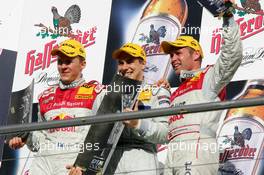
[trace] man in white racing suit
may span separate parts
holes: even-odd
[[[164,52],[170,54],[171,64],[176,74],[179,74],[182,81],[178,89],[173,92],[171,96],[171,106],[179,106],[209,102],[220,101],[225,95],[225,87],[231,80],[242,60],[242,46],[240,38],[239,28],[231,14],[229,17],[226,15],[223,19],[223,33],[224,43],[221,49],[221,53],[215,65],[209,66],[203,69],[200,68],[202,59],[204,57],[201,46],[197,40],[190,36],[180,36],[177,40],[172,42],[166,41],[162,41],[162,48]],[[209,112],[184,114],[170,116],[169,121],[169,131],[168,136],[169,142],[167,160],[165,170],[166,175],[172,174],[177,175],[189,174],[212,175],[217,174],[219,157],[216,141],[216,132],[221,111],[211,111]]]
[[[76,40],[69,39],[61,43],[58,48],[52,50],[51,54],[57,56],[57,68],[60,75],[60,80],[58,86],[51,87],[39,95],[39,107],[38,118],[39,122],[43,122],[53,120],[65,120],[79,117],[83,117],[91,115],[95,115],[103,96],[102,86],[95,81],[86,82],[82,77],[82,71],[86,65],[86,55],[84,47]],[[26,143],[30,149],[36,152],[34,159],[29,171],[29,175],[63,175],[68,174],[68,170],[66,169],[66,165],[73,165],[79,152],[88,147],[91,149],[99,149],[100,145],[83,145],[86,136],[90,126],[73,126],[71,127],[50,129],[41,131],[35,131],[29,134]],[[9,147],[16,149],[22,147],[25,143],[20,137],[15,137],[9,141]]]
[[[152,118],[139,120],[132,120],[124,121],[126,126],[120,138],[114,153],[110,161],[106,174],[147,175],[159,175],[159,166],[157,158],[157,143],[159,143],[161,138],[166,139],[167,132],[163,132],[168,129],[167,117],[160,117],[156,118]],[[114,51],[112,57],[118,61],[118,71],[121,75],[131,79],[142,81],[144,82],[144,70],[146,62],[146,55],[144,50],[139,45],[132,43],[126,43],[120,48]],[[138,110],[145,110],[157,108],[168,107],[170,106],[170,92],[167,88],[148,85],[144,85],[141,92],[139,93],[137,106]]]

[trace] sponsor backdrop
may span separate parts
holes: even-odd
[[[87,67],[83,73],[85,78],[90,79],[95,79],[100,81],[102,78],[103,69],[100,65],[104,65],[105,50],[108,31],[110,9],[111,5],[107,0],[101,1],[97,3],[93,3],[92,1],[77,0],[70,0],[62,3],[60,0],[52,1],[41,1],[27,0],[24,4],[22,19],[26,19],[21,23],[20,32],[21,33],[18,46],[18,56],[19,64],[16,65],[15,78],[13,88],[14,92],[29,85],[33,77],[35,80],[35,87],[34,102],[36,102],[38,94],[49,86],[55,84],[58,80],[58,74],[56,70],[56,58],[50,55],[51,50],[58,45],[58,43],[68,38],[60,35],[61,33],[63,35],[69,33],[71,34],[70,38],[73,38],[81,42],[85,46],[87,53]],[[67,16],[71,15],[77,16],[73,24],[64,25],[68,27],[62,27],[58,26],[58,23],[67,23]],[[56,19],[56,14],[61,16],[64,18],[58,20]]]
[[[109,83],[113,75],[116,71],[116,63],[111,56],[113,51],[127,42],[135,42],[141,45],[145,50],[147,54],[147,59],[153,61],[147,65],[148,69],[144,70],[148,73],[146,78],[150,80],[151,83],[157,81],[158,77],[160,77],[159,72],[160,69],[165,69],[164,60],[168,59],[168,56],[161,53],[160,44],[163,40],[175,40],[180,33],[180,28],[182,27],[187,30],[182,30],[182,34],[188,34],[188,28],[192,27],[195,28],[200,28],[202,12],[202,8],[198,3],[188,0],[167,0],[153,1],[131,0],[121,1],[123,0],[114,0],[112,4],[112,8],[109,28],[108,41],[105,60],[104,74],[103,81],[105,83]],[[177,86],[178,82],[171,70],[169,65],[167,76],[172,84],[172,86]],[[196,39],[199,39],[199,34],[198,32],[193,35]],[[159,10],[155,10],[154,6],[160,6]],[[174,11],[169,9],[176,9]],[[160,16],[162,12],[164,15]],[[151,74],[155,72],[158,74]],[[154,39],[150,39],[154,37]]]
[[[0,7],[0,48],[4,48],[9,50],[13,50],[17,51],[18,49],[18,42],[20,34],[20,29],[22,21],[22,15],[24,4],[24,0],[10,0],[6,1],[2,1]]]
[[[262,40],[264,36],[264,19],[263,15],[249,14],[239,10],[235,10],[235,17],[236,21],[239,25],[240,29],[241,37],[243,44],[243,60],[241,65],[234,77],[233,80],[237,80],[254,79],[263,78],[264,70],[263,71],[264,61],[264,47]],[[203,66],[210,64],[214,64],[220,53],[220,49],[222,42],[222,38],[220,32],[222,21],[212,17],[207,10],[203,10],[201,29],[200,42],[203,47],[203,51],[206,56],[203,62]],[[264,0],[259,0],[253,1],[247,0],[245,1],[236,1],[237,5],[240,7],[251,9],[252,8],[255,12],[254,8],[258,10],[252,3],[252,6],[246,6],[251,4],[246,2],[250,2],[255,3],[258,8],[264,9]],[[240,3],[243,2],[243,4]]]
[[[107,39],[109,22],[109,18],[111,10],[111,1],[107,0],[101,0],[97,2],[90,0],[70,0],[66,1],[56,0],[36,1],[32,0],[22,1],[23,0],[16,1],[13,0],[1,3],[0,44],[1,48],[8,48],[17,52],[17,63],[15,68],[13,86],[13,92],[19,91],[29,86],[33,78],[35,82],[34,89],[34,97],[33,102],[37,103],[37,97],[44,89],[57,83],[58,81],[58,74],[56,68],[56,58],[50,55],[50,51],[62,41],[68,38],[64,35],[70,34],[69,38],[74,38],[84,44],[87,54],[87,66],[82,75],[88,80],[95,79],[102,83],[104,62]],[[32,154],[25,147],[13,155],[7,154],[4,158],[9,165],[1,168],[1,174],[26,174],[30,165]],[[67,17],[75,15],[75,18],[72,24],[67,25]],[[17,159],[18,167],[11,159]],[[65,23],[66,27],[57,26],[61,23]],[[64,17],[59,20],[55,17],[58,15]],[[33,118],[36,118],[36,113],[33,113]],[[10,150],[7,147],[5,153]],[[4,64],[9,66],[9,64]]]
[[[66,1],[54,0],[40,1],[28,0],[26,1],[20,0],[15,3],[11,0],[0,6],[0,47],[17,51],[17,62],[14,73],[13,92],[18,91],[27,87],[34,78],[35,81],[33,102],[36,103],[38,94],[49,86],[56,84],[59,78],[56,69],[56,57],[51,57],[50,52],[53,47],[56,47],[59,42],[67,38],[63,34],[70,31],[70,37],[78,40],[84,44],[87,52],[87,67],[84,73],[84,77],[88,80],[94,79],[105,84],[109,84],[113,75],[116,71],[116,63],[111,56],[112,52],[127,42],[135,42],[139,44],[146,50],[149,62],[147,63],[146,76],[151,84],[161,77],[168,78],[173,87],[177,87],[179,82],[170,67],[168,56],[163,54],[160,49],[160,43],[164,40],[173,40],[181,34],[191,35],[200,41],[204,51],[205,57],[203,61],[203,67],[209,64],[214,64],[220,53],[220,48],[222,43],[222,39],[219,31],[221,27],[221,20],[214,18],[195,1],[187,0],[162,0],[158,1],[154,0],[111,0],[102,0],[97,2],[90,0],[70,0]],[[243,62],[235,76],[232,83],[228,86],[227,91],[228,99],[231,99],[242,91],[246,81],[237,81],[243,80],[263,78],[263,73],[261,67],[264,63],[263,58],[264,54],[263,45],[261,40],[263,33],[263,16],[245,14],[241,11],[236,10],[235,15],[236,19],[240,26],[241,34],[243,41],[244,51]],[[5,147],[3,160],[11,159],[8,165],[4,166],[0,169],[0,174],[26,174],[31,163],[33,154],[25,148],[10,155],[10,149]],[[58,20],[53,16],[57,14],[66,18],[70,11],[80,17],[75,19],[74,23],[67,27],[67,30],[58,28]],[[159,160],[164,163],[166,154],[166,146],[160,146]],[[157,10],[150,8],[158,4],[161,8]],[[36,117],[36,107],[33,110],[33,121]],[[259,1],[261,8],[264,8],[263,1]],[[237,5],[242,6],[239,1]]]
[[[263,114],[264,106],[254,106],[256,107],[242,108],[236,108],[223,111],[222,116],[220,127],[218,129],[218,147],[220,150],[220,163],[219,174],[225,174],[229,171],[229,174],[247,174],[258,175],[264,173],[264,166],[263,162],[264,158],[264,116]],[[227,89],[229,99],[237,99],[254,98],[259,97],[264,95],[264,78],[260,79],[253,79],[245,81],[238,81],[230,83]]]

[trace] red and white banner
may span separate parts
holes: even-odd
[[[245,80],[262,78],[264,73],[264,47],[263,43],[264,33],[264,17],[261,15],[252,14],[248,14],[244,12],[239,10],[235,10],[235,19],[238,24],[240,28],[241,37],[243,44],[243,59],[240,67],[233,78],[233,81],[240,80]],[[222,44],[222,40],[221,31],[219,30],[222,26],[222,20],[218,20],[211,15],[206,9],[203,12],[202,18],[200,38],[200,42],[203,48],[204,53],[205,57],[203,61],[203,67],[209,64],[214,64],[219,56],[220,54],[220,49]],[[264,1],[257,1],[264,10]],[[243,7],[239,0],[236,2],[239,7]]]
[[[56,57],[50,56],[50,51],[62,41],[68,38],[60,35],[55,29],[56,21],[55,22],[56,13],[63,17],[68,9],[71,8],[80,15],[80,19],[77,23],[70,24],[71,29],[71,36],[69,37],[80,41],[85,46],[87,54],[87,66],[83,73],[84,77],[88,80],[93,79],[101,81],[103,74],[103,69],[108,29],[111,7],[111,1],[104,0],[97,3],[93,1],[77,0],[73,0],[62,3],[58,0],[54,1],[41,1],[27,0],[24,4],[23,13],[22,17],[23,21],[20,28],[20,35],[18,47],[18,54],[13,91],[15,91],[27,86],[34,77],[35,82],[34,97],[34,102],[36,102],[38,94],[48,87],[57,83],[59,78],[56,66]]]
[[[93,80],[102,81],[104,66],[106,46],[112,1],[106,0],[95,1],[89,0],[70,0],[66,1],[56,0],[47,0],[43,1],[27,0],[28,1],[20,0],[19,1],[10,0],[1,3],[0,10],[0,47],[14,50],[18,52],[14,78],[13,87],[13,91],[17,91],[23,89],[28,86],[33,78],[35,82],[34,91],[34,98],[33,102],[37,102],[37,97],[42,91],[58,82],[59,76],[57,70],[56,58],[50,55],[52,48],[56,47],[62,41],[68,38],[73,38],[81,42],[85,47],[87,54],[87,66],[83,72],[83,76],[87,81],[93,79]],[[67,18],[70,12],[76,14],[81,18],[69,26],[71,35],[70,37],[61,36],[59,32],[70,32],[59,28],[55,31],[55,26],[59,24],[56,15]],[[19,160],[17,174],[26,174],[32,159],[32,154],[25,146],[18,154]]]

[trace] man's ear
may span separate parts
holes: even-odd
[[[146,63],[145,61],[141,60],[140,59],[141,66],[143,71],[145,69]]]
[[[193,56],[194,61],[196,61],[200,59],[201,55],[199,51],[195,51],[193,52],[194,58]]]
[[[82,68],[83,70],[86,66],[86,61],[84,59],[81,63]]]

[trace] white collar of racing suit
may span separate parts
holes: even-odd
[[[74,81],[69,84],[64,84],[60,79],[59,84],[60,89],[68,89],[76,87],[81,85],[85,82],[84,78],[80,78],[80,79]]]
[[[190,79],[196,76],[205,69],[203,68],[201,68],[201,69],[189,71],[187,70],[181,70],[180,75],[180,82],[182,82],[186,80],[186,79]]]

